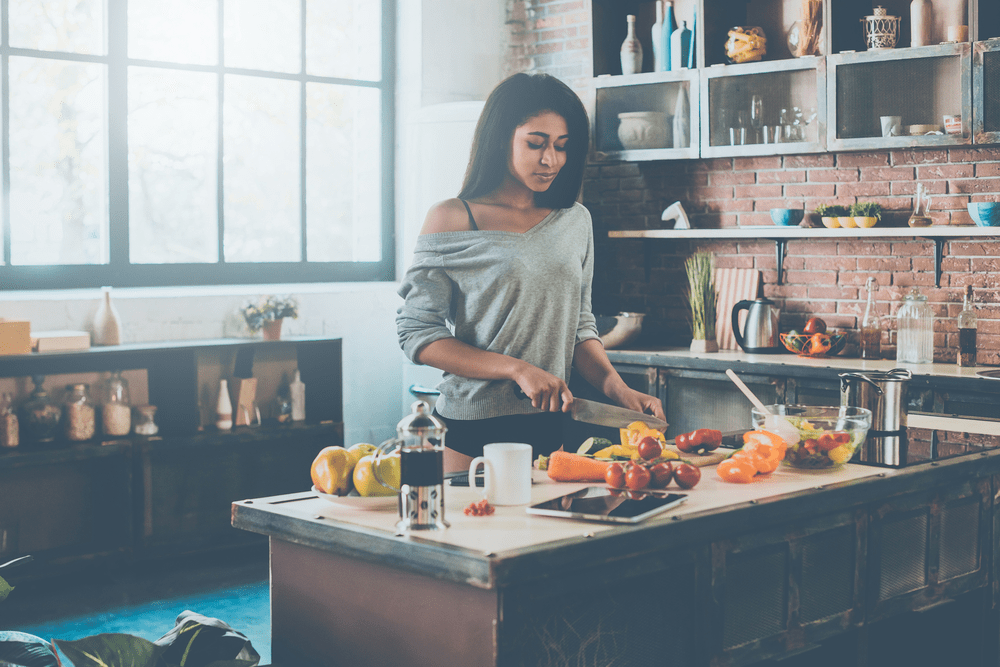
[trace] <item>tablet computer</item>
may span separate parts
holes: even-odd
[[[687,495],[661,490],[647,490],[637,491],[623,490],[600,486],[593,486],[541,503],[529,506],[526,511],[531,514],[613,523],[637,523],[649,517],[677,506],[686,501]]]

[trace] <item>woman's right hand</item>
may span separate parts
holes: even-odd
[[[516,375],[514,380],[524,394],[530,399],[533,406],[543,411],[550,412],[568,411],[573,398],[572,394],[564,381],[548,372],[526,363],[525,368]]]

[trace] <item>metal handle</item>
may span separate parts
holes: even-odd
[[[739,328],[739,313],[743,310],[749,311],[750,306],[753,304],[753,301],[747,300],[741,300],[735,304],[732,314],[732,329],[737,342],[742,349],[744,346],[744,337]]]
[[[884,392],[880,385],[866,375],[859,373],[843,373],[838,375],[841,381],[841,390],[842,394],[847,392],[848,379],[851,378],[862,380],[871,384],[879,395],[883,395]]]

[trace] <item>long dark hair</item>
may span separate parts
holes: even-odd
[[[584,170],[589,144],[589,122],[585,108],[577,94],[559,79],[547,74],[518,73],[502,81],[491,93],[486,101],[475,130],[469,162],[459,197],[463,199],[472,199],[489,195],[499,187],[507,173],[515,129],[537,115],[550,111],[562,116],[567,124],[569,135],[566,145],[566,163],[546,191],[534,193],[535,205],[542,208],[567,208],[573,206],[581,190]]]

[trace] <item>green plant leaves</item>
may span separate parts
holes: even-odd
[[[75,667],[166,667],[166,663],[161,658],[166,649],[143,638],[121,633],[105,633],[73,641],[55,640],[55,644],[72,662]]]
[[[50,644],[40,637],[26,633],[14,631],[0,631],[0,664],[18,667],[59,667],[59,661]]]
[[[13,589],[13,587],[9,585],[7,581],[0,576],[0,602],[2,602],[9,594]]]

